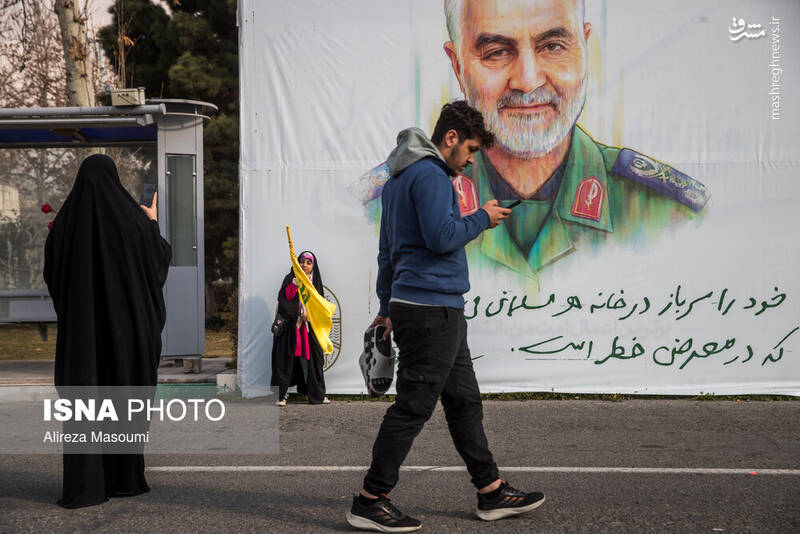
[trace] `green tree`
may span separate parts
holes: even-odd
[[[205,188],[205,236],[207,280],[230,277],[236,285],[238,270],[238,223],[239,209],[238,176],[239,137],[238,32],[236,21],[236,0],[181,0],[180,4],[173,6],[172,28],[177,36],[182,53],[169,70],[170,90],[172,94],[184,98],[194,98],[215,103],[220,109],[206,127],[204,134]]]
[[[219,111],[204,128],[205,273],[207,283],[220,278],[232,280],[236,285],[238,268],[238,157],[239,153],[238,44],[235,0],[183,0],[171,3],[169,15],[160,5],[148,0],[119,0],[109,9],[113,17],[112,24],[102,29],[100,33],[104,49],[116,67],[120,58],[116,52],[120,27],[134,44],[128,50],[125,60],[125,69],[132,86],[145,86],[148,95],[208,101],[218,106]]]
[[[171,29],[171,18],[161,5],[154,4],[149,0],[118,0],[108,9],[113,18],[111,24],[99,30],[98,35],[104,50],[117,71],[119,78],[123,78],[120,68],[124,63],[124,77],[127,87],[145,87],[147,95],[151,97],[166,97],[169,93],[168,88],[169,82],[168,75],[169,69],[181,54],[177,37]],[[123,41],[121,51],[119,41]]]

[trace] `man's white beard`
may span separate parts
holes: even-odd
[[[545,120],[544,114],[514,113],[507,110],[502,118],[497,108],[504,98],[510,98],[507,92],[497,104],[491,104],[485,107],[479,91],[472,91],[473,84],[467,84],[469,92],[466,96],[470,105],[482,113],[488,130],[494,134],[498,145],[516,158],[529,160],[545,156],[568,137],[585,104],[586,76],[584,76],[579,86],[562,98],[554,94],[548,95],[560,101],[556,107],[557,115],[548,128],[544,128]],[[518,95],[516,99],[521,99],[531,102],[539,102],[548,101],[547,91],[542,87],[529,93]]]

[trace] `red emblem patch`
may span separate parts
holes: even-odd
[[[571,213],[575,216],[599,221],[601,216],[602,209],[605,193],[603,185],[598,178],[592,176],[584,179],[579,183],[576,193]]]
[[[459,207],[462,216],[470,215],[478,210],[479,204],[477,189],[473,181],[466,176],[459,174],[453,178],[452,183],[455,190],[458,196]]]

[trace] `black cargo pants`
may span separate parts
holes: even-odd
[[[395,337],[399,350],[395,402],[386,412],[373,448],[372,464],[364,480],[364,490],[375,495],[387,493],[397,484],[400,466],[405,459],[415,438],[432,414],[440,395],[450,433],[456,448],[465,463],[473,484],[477,488],[485,487],[499,478],[498,469],[493,460],[482,425],[483,414],[479,388],[477,383],[467,342],[467,326],[462,309],[390,303],[389,309]]]

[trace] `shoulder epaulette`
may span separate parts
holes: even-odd
[[[387,163],[383,162],[363,174],[354,182],[348,186],[348,192],[359,200],[362,204],[366,204],[371,201],[381,196],[383,188],[390,176],[389,169]]]
[[[615,174],[627,178],[644,185],[675,201],[687,206],[696,212],[701,211],[711,196],[707,189],[702,183],[671,167],[654,159],[630,149],[625,148],[621,150],[611,170]]]

